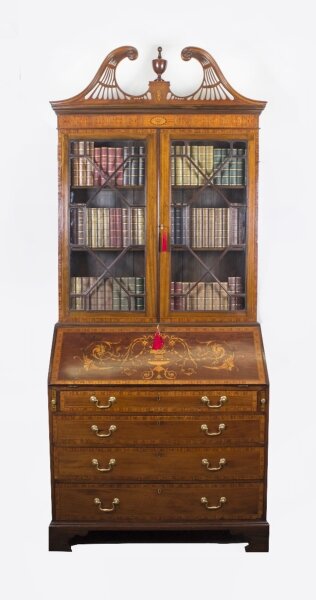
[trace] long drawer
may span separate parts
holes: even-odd
[[[263,478],[264,470],[264,448],[260,447],[236,448],[225,447],[221,448],[115,448],[111,449],[95,448],[68,448],[54,447],[54,472],[56,480],[103,482],[120,481],[151,481],[155,480],[176,481],[192,481],[197,480],[211,482],[221,480],[254,480]]]
[[[152,445],[165,446],[216,446],[260,444],[264,442],[265,419],[263,415],[243,415],[207,416],[195,417],[187,416],[180,418],[175,416],[171,417],[125,417],[113,415],[114,416],[100,417],[55,416],[53,420],[53,437],[55,444],[63,446],[99,446],[103,447]]]
[[[175,390],[171,391],[158,390],[154,391],[134,390],[118,390],[114,389],[98,390],[94,389],[86,390],[60,390],[59,409],[65,413],[97,414],[104,413],[156,413],[171,413],[178,412],[182,414],[196,412],[201,412],[207,414],[215,412],[237,412],[246,411],[254,412],[258,410],[258,398],[260,392],[251,390],[203,389],[188,391]]]
[[[263,484],[259,483],[221,484],[111,484],[104,485],[74,484],[58,483],[56,487],[56,519],[63,521],[101,521],[105,523],[125,522],[200,521],[205,522],[220,519],[257,519],[263,516]]]

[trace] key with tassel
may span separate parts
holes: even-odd
[[[152,347],[153,350],[161,350],[164,345],[164,341],[162,336],[160,332],[159,324],[157,324],[157,326],[155,334],[153,338],[153,342]]]

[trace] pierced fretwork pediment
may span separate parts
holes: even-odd
[[[57,113],[70,112],[101,112],[102,110],[124,108],[124,110],[141,106],[142,110],[156,106],[163,108],[169,108],[203,106],[209,110],[229,112],[234,110],[238,111],[261,112],[266,103],[249,99],[236,92],[227,81],[213,57],[207,51],[194,47],[187,47],[182,50],[181,57],[185,62],[194,58],[201,64],[203,71],[203,78],[200,86],[192,93],[186,96],[175,95],[170,88],[170,83],[162,79],[161,75],[167,66],[167,61],[161,58],[161,48],[159,48],[159,58],[153,61],[153,67],[158,77],[154,81],[150,81],[147,91],[139,95],[134,95],[124,91],[118,84],[116,74],[117,67],[124,58],[135,60],[138,55],[136,48],[129,46],[124,46],[112,51],[104,60],[92,81],[81,93],[67,100],[52,102],[52,106]]]

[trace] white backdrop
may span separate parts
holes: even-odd
[[[182,0],[150,2],[123,0],[115,3],[98,0],[13,1],[2,4],[0,17],[1,87],[1,238],[1,361],[2,415],[1,442],[2,516],[0,545],[6,565],[0,584],[6,586],[5,599],[28,597],[34,600],[136,597],[146,599],[207,597],[261,599],[271,595],[305,595],[313,582],[314,527],[315,439],[315,392],[312,386],[315,371],[314,282],[315,159],[314,155],[315,113],[313,102],[315,90],[313,1],[201,0],[197,3]],[[67,98],[81,91],[92,78],[106,53],[125,43],[138,47],[139,60],[120,65],[121,86],[132,92],[143,92],[152,76],[151,63],[160,44],[169,63],[166,75],[175,91],[184,94],[194,89],[200,80],[199,66],[180,61],[180,51],[186,45],[198,45],[213,54],[230,83],[245,96],[269,101],[261,119],[259,210],[259,319],[262,325],[271,384],[269,499],[267,516],[271,524],[271,550],[269,554],[246,554],[241,545],[162,545],[74,546],[72,554],[47,553],[47,529],[50,518],[49,461],[46,384],[53,325],[57,319],[57,179],[56,118],[47,101]]]

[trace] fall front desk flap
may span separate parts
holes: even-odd
[[[144,327],[71,326],[57,325],[55,329],[49,377],[50,385],[83,384],[141,384],[170,385],[170,383],[206,385],[219,384],[251,384],[255,385],[267,383],[267,377],[261,335],[259,326],[185,327],[161,327],[161,335],[163,343],[162,348],[152,349],[156,328]]]

